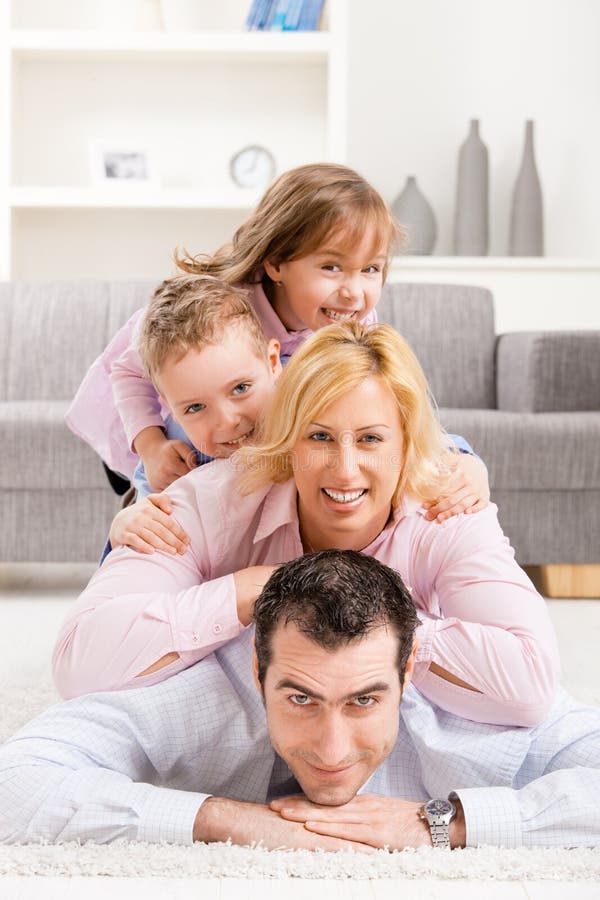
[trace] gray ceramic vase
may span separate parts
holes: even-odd
[[[434,248],[437,236],[437,226],[433,209],[418,187],[415,176],[409,176],[402,191],[392,204],[392,209],[398,221],[407,232],[408,240],[405,252],[412,255],[430,255]]]
[[[534,122],[528,119],[525,130],[525,141],[523,155],[513,194],[509,238],[509,256],[544,256],[544,233],[542,189],[535,162],[534,147]]]
[[[489,238],[489,170],[488,151],[479,134],[479,120],[471,120],[469,133],[459,152],[454,225],[454,254],[460,256],[484,256],[488,254]]]

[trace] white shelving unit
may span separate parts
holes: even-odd
[[[600,329],[600,260],[550,258],[486,257],[401,256],[394,259],[388,275],[388,282],[443,283],[477,285],[489,288],[494,296],[495,324],[497,333],[527,330],[575,330]]]
[[[43,0],[5,0],[0,5],[0,132],[11,137],[0,141],[0,278],[109,277],[162,277],[169,271],[172,249],[183,245],[196,252],[212,250],[228,239],[255,204],[263,191],[237,189],[229,176],[229,158],[242,147],[253,142],[266,146],[276,159],[277,173],[311,160],[346,160],[346,88],[347,0],[326,0],[327,31],[295,33],[243,32],[243,23],[251,0],[239,0],[239,31],[230,30],[232,0],[228,4],[227,30],[206,31],[120,30],[92,28],[78,18],[69,29],[59,15],[59,27],[50,27],[52,11]],[[91,145],[111,143],[147,151],[158,173],[158,185],[94,184]],[[224,7],[214,3],[215,18]],[[123,9],[135,0],[123,0]]]

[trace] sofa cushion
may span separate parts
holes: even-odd
[[[548,332],[524,332],[503,334],[499,337],[497,347],[497,400],[499,409],[537,413],[561,411],[600,411],[600,331]]]
[[[102,351],[114,333],[135,310],[147,303],[153,286],[152,282],[126,282],[73,281],[49,283],[0,283],[0,400],[71,400],[90,364]]]
[[[0,402],[0,433],[2,437],[2,463],[0,467],[0,489],[32,491],[40,489],[52,489],[59,490],[89,488],[105,488],[110,494],[110,489],[99,457],[83,442],[70,432],[64,422],[68,401],[45,401]]]
[[[388,284],[384,288],[377,310],[379,320],[390,323],[407,339],[420,361],[429,380],[433,394],[439,406],[469,408],[494,408],[496,404],[494,380],[495,335],[492,294],[487,289],[472,286],[410,284]]]
[[[460,434],[467,439],[488,467],[492,490],[548,490],[594,490],[600,488],[600,415],[592,412],[546,413],[533,414],[483,410],[440,409],[440,420],[448,432]]]

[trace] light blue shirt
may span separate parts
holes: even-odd
[[[204,454],[196,448],[186,434],[183,428],[173,420],[172,416],[168,415],[165,420],[165,435],[170,440],[179,440],[185,442],[195,454],[196,461],[196,465],[199,466],[211,461],[213,458]],[[136,490],[136,500],[140,500],[148,496],[153,490],[148,481],[143,463],[140,459],[135,469],[132,480],[132,484]],[[103,560],[106,553],[102,557]]]
[[[119,838],[141,841],[191,843],[195,814],[208,794],[259,803],[300,791],[290,771],[270,747],[263,705],[251,675],[251,632],[249,628],[235,640],[202,661],[159,685],[120,692],[89,695],[56,705],[35,719],[0,748],[0,841],[5,842],[92,840],[104,843]],[[478,724],[441,711],[409,686],[402,701],[399,737],[390,756],[363,786],[362,791],[419,801],[456,792],[464,806],[469,847],[482,843],[506,846],[592,846],[600,844],[600,710],[579,706],[561,690],[549,719],[533,729]]]

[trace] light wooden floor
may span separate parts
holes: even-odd
[[[229,879],[213,880],[32,877],[0,877],[0,900],[99,900],[110,896],[111,900],[226,900],[392,900],[600,900],[600,883],[468,881],[394,881],[263,880]],[[23,673],[23,660],[27,659],[24,676],[35,683],[48,666],[51,648],[58,624],[91,571],[90,567],[73,567],[69,570],[38,567],[25,571],[0,565],[0,678],[8,676],[16,666]],[[549,609],[557,630],[563,662],[563,682],[569,691],[583,702],[600,704],[600,600],[548,600]]]

